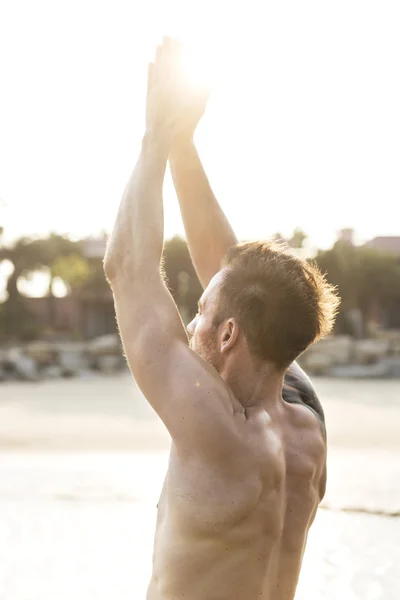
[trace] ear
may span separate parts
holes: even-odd
[[[230,317],[221,327],[220,334],[220,349],[221,353],[226,352],[232,348],[236,342],[239,336],[239,326],[236,320]]]

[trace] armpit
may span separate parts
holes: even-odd
[[[322,425],[325,432],[325,418],[323,409],[321,403],[311,382],[302,369],[294,362],[289,368],[285,376],[282,395],[284,400],[289,403],[300,403],[308,407],[315,413]]]

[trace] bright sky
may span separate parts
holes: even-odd
[[[80,236],[111,228],[123,189],[136,159],[144,129],[144,100],[147,63],[163,33],[179,36],[216,68],[213,96],[196,140],[216,195],[241,239],[264,237],[279,231],[285,235],[301,226],[318,246],[329,247],[340,227],[355,227],[361,241],[378,234],[399,234],[400,164],[400,3],[396,0],[275,1],[265,2],[134,0],[2,0],[0,7],[1,104],[0,119],[0,196],[6,203],[4,218],[7,238],[53,230]],[[168,177],[165,188],[166,236],[183,231],[172,183]]]

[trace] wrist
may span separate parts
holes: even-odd
[[[159,155],[163,157],[167,158],[170,150],[171,142],[171,136],[166,133],[167,132],[162,131],[147,129],[143,137],[142,144],[142,150],[151,152]]]
[[[193,147],[194,147],[194,132],[190,133],[184,133],[176,134],[173,138],[171,142],[171,148],[170,146],[171,153],[180,152],[184,152]]]

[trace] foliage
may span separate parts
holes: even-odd
[[[305,240],[308,239],[307,234],[300,228],[295,228],[292,235],[289,239],[285,238],[282,234],[278,232],[272,235],[272,239],[278,242],[282,243],[282,242],[287,244],[293,248],[303,248]]]
[[[47,299],[50,327],[56,299],[52,297],[51,281],[58,276],[66,283],[69,293],[86,295],[94,300],[111,298],[111,293],[104,276],[102,258],[87,258],[83,250],[83,244],[55,234],[42,239],[19,238],[10,248],[0,247],[0,261],[7,258],[14,264],[14,271],[7,280],[8,301],[0,305],[0,337],[32,338],[37,334],[35,320],[28,310],[26,301],[18,291],[18,279],[44,267],[50,271],[50,282]],[[400,263],[399,258],[365,247],[355,247],[344,241],[338,241],[330,250],[318,252],[316,261],[331,283],[337,285],[342,301],[336,332],[349,332],[346,315],[358,310],[366,324],[378,305],[383,314],[395,314],[400,321]],[[193,267],[186,242],[181,237],[175,237],[165,243],[164,254],[164,267],[170,290],[181,312],[184,321],[188,322],[196,312],[198,299],[203,292]],[[295,230],[289,243],[300,248],[306,236],[301,230]]]
[[[388,254],[366,247],[358,247],[339,240],[330,250],[318,252],[316,261],[322,271],[327,273],[328,280],[338,287],[339,294],[342,299],[341,313],[338,320],[338,331],[346,331],[345,318],[346,313],[355,309],[360,311],[365,325],[378,306],[381,312],[389,314],[395,310],[400,304],[400,261],[396,256]]]
[[[0,332],[6,337],[32,337],[36,336],[35,320],[29,312],[23,298],[18,289],[18,281],[20,277],[27,276],[31,273],[44,267],[49,268],[50,278],[48,296],[48,308],[51,325],[54,313],[54,299],[52,293],[52,284],[54,277],[59,276],[62,271],[66,281],[70,286],[83,281],[85,269],[83,263],[83,259],[80,255],[80,244],[60,235],[51,234],[46,238],[30,239],[25,237],[18,239],[11,247],[0,247],[0,261],[6,259],[10,260],[14,267],[13,273],[8,278],[7,285],[8,299],[4,304],[2,312],[3,316]]]
[[[301,229],[300,228],[296,228],[293,232],[292,236],[289,241],[288,239],[288,244],[293,248],[303,248],[305,240],[308,238],[307,234]]]
[[[182,314],[183,320],[187,322],[193,318],[197,311],[197,302],[202,293],[202,288],[194,269],[187,246],[186,241],[178,236],[176,236],[165,243],[164,252],[164,267],[167,278],[169,288]]]
[[[55,258],[51,265],[51,270],[52,278],[58,277],[62,279],[65,283],[69,285],[70,289],[76,289],[80,287],[90,278],[91,272],[89,262],[76,252],[65,256],[62,255]]]

